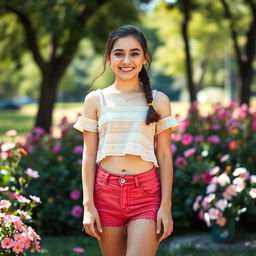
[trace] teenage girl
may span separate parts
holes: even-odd
[[[177,129],[180,125],[171,113],[170,101],[167,95],[160,91],[151,89],[149,78],[144,65],[150,63],[150,55],[145,37],[136,26],[127,25],[110,32],[106,47],[104,69],[108,63],[115,75],[114,83],[106,88],[92,91],[86,95],[83,107],[83,115],[79,117],[73,127],[84,133],[84,146],[82,166],[83,202],[84,210],[83,227],[88,234],[98,239],[101,251],[104,256],[151,256],[155,255],[160,242],[173,232],[173,221],[171,213],[171,198],[173,175],[173,167],[171,149],[171,132]],[[156,170],[158,166],[160,170],[160,176]]]

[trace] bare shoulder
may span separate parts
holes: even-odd
[[[157,90],[154,101],[154,106],[156,110],[161,116],[162,117],[167,117],[165,116],[171,115],[171,107],[170,103],[171,103],[168,95],[167,95],[161,91]]]
[[[84,115],[88,117],[93,119],[97,119],[97,112],[99,101],[99,92],[98,90],[94,90],[90,92],[85,96],[85,97],[83,105],[83,109]]]

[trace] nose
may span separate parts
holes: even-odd
[[[127,55],[125,55],[123,59],[124,64],[125,63],[129,63],[129,56]]]

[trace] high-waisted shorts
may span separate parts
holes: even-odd
[[[102,226],[123,226],[127,228],[129,222],[136,219],[149,219],[157,221],[157,212],[160,206],[161,200],[161,186],[160,179],[157,173],[155,166],[151,169],[143,173],[134,175],[120,175],[111,173],[99,165],[97,169],[94,186],[94,203],[99,215]]]

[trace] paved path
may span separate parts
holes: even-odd
[[[170,240],[169,247],[168,249],[170,250],[182,247],[184,245],[191,245],[195,248],[204,249],[211,249],[215,250],[228,249],[243,248],[241,247],[254,248],[255,248],[256,251],[256,233],[252,234],[237,234],[235,239],[234,242],[226,243],[217,243],[212,241],[211,233],[209,232],[205,232],[203,233],[196,233],[187,235],[179,236],[174,236]]]

